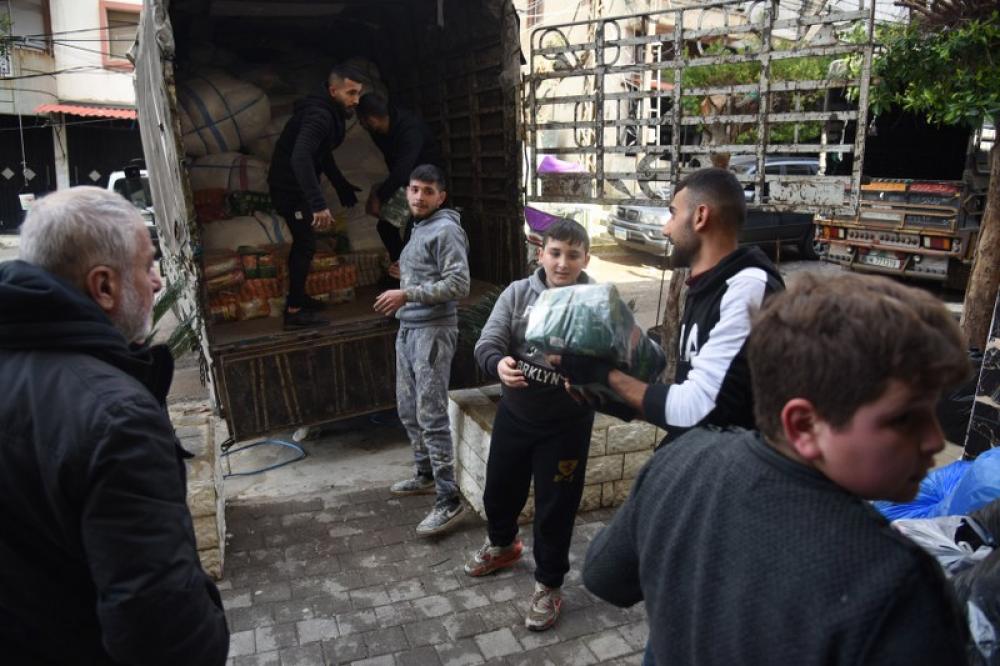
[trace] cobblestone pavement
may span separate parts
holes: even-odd
[[[602,510],[579,515],[571,552],[571,570],[564,585],[563,614],[557,626],[544,633],[529,632],[522,623],[534,585],[531,549],[515,567],[488,577],[471,579],[460,570],[466,556],[482,544],[486,525],[469,510],[457,531],[436,539],[418,538],[413,529],[430,508],[431,496],[393,498],[385,488],[341,494],[321,494],[270,503],[232,504],[227,508],[228,544],[225,579],[220,583],[231,631],[230,665],[305,666],[348,663],[370,666],[509,664],[528,665],[640,664],[648,632],[643,604],[629,609],[616,609],[586,592],[579,579],[587,543],[613,512]],[[527,546],[531,544],[529,524],[521,530]]]

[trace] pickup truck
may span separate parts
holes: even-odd
[[[155,215],[148,175],[145,169],[140,169],[136,167],[129,167],[124,170],[112,172],[109,177],[107,189],[121,195],[132,203],[140,212],[155,248],[157,257],[160,258],[161,254],[157,229],[155,223]]]

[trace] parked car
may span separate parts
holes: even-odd
[[[109,178],[107,189],[123,196],[139,209],[156,250],[156,257],[160,257],[160,249],[154,214],[150,184],[146,170],[128,166],[125,170],[112,172]]]
[[[819,173],[819,159],[812,157],[793,157],[765,156],[765,175],[814,176]],[[757,173],[757,158],[753,155],[738,155],[731,158],[729,169],[739,176],[755,177]],[[745,197],[748,202],[753,202],[755,198],[755,186],[751,184],[745,184]]]
[[[795,244],[801,259],[817,259],[814,243],[813,215],[809,213],[777,213],[750,209],[739,237],[740,244],[770,245],[785,244]],[[659,256],[667,254],[668,241],[662,234],[662,229],[671,214],[667,208],[620,205],[615,207],[604,223],[619,246]]]

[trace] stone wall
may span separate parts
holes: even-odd
[[[225,540],[225,502],[222,483],[222,470],[218,447],[221,440],[217,437],[217,430],[222,422],[214,418],[207,402],[175,403],[170,406],[170,417],[182,447],[195,456],[186,461],[188,505],[192,515],[199,556],[203,567],[207,573],[217,580],[223,576]]]
[[[629,423],[598,413],[594,422],[584,490],[580,511],[620,505],[627,497],[634,479],[642,465],[651,457],[653,449],[666,433],[648,423],[636,421]],[[456,477],[462,494],[479,515],[485,518],[483,498],[492,424],[500,394],[499,384],[481,388],[450,391],[449,414],[455,453]],[[521,515],[521,520],[529,520],[533,517],[534,505],[532,493]]]

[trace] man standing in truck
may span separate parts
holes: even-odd
[[[357,108],[358,121],[370,134],[374,142],[382,153],[390,174],[380,185],[372,188],[366,203],[366,213],[378,219],[376,229],[393,263],[397,262],[411,231],[406,225],[409,215],[406,191],[411,171],[418,165],[429,164],[444,168],[443,160],[436,140],[427,124],[415,114],[406,110],[390,107],[385,99],[376,93],[367,93],[361,99]]]
[[[330,322],[315,312],[324,308],[324,303],[305,294],[305,285],[316,246],[315,231],[326,231],[332,226],[333,216],[320,188],[318,175],[323,172],[335,189],[342,206],[351,207],[357,203],[356,192],[361,190],[346,180],[335,163],[332,153],[344,140],[346,119],[352,115],[361,95],[363,77],[346,66],[338,65],[331,70],[325,92],[312,94],[296,102],[293,116],[286,124],[275,146],[270,166],[268,179],[273,207],[285,220],[293,238],[288,260],[289,288],[284,315],[285,330],[321,326]]]
[[[414,450],[415,475],[393,484],[389,491],[397,495],[436,494],[436,500],[432,510],[416,529],[419,535],[432,535],[447,531],[456,525],[463,508],[454,474],[453,450],[448,413],[448,387],[451,365],[457,342],[457,302],[469,294],[468,240],[456,211],[440,208],[447,197],[445,174],[435,165],[420,165],[411,172],[406,194],[413,224],[412,234],[399,259],[401,288],[385,291],[375,300],[374,309],[386,316],[396,316],[400,324],[396,342],[396,377],[397,411]]]

